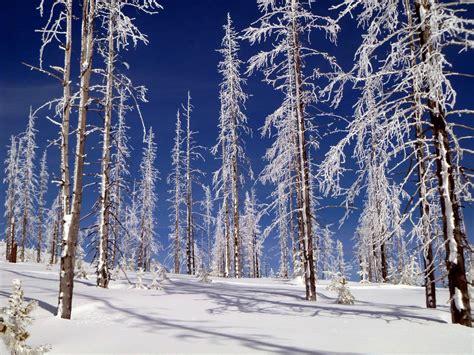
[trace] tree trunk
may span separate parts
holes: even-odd
[[[304,248],[303,252],[305,272],[306,300],[316,301],[316,291],[314,269],[312,228],[310,202],[309,174],[305,133],[305,124],[302,82],[302,72],[300,52],[300,45],[297,20],[294,15],[296,12],[298,0],[291,0],[292,10],[292,21],[291,26],[293,63],[294,67],[295,83],[297,130],[297,148],[298,170],[301,185],[299,193],[301,197],[301,220],[303,229],[301,231],[302,240]]]
[[[66,235],[65,226],[66,228],[66,216],[70,214],[71,205],[70,182],[69,155],[69,136],[70,122],[71,100],[70,76],[71,72],[72,35],[73,0],[66,0],[66,41],[64,49],[64,58],[63,79],[62,83],[63,89],[63,107],[62,114],[61,137],[61,191],[62,197],[60,202],[62,214],[61,223],[61,228],[63,231],[63,235]]]
[[[237,136],[237,125],[235,113],[236,109],[234,108],[232,116],[232,163],[232,192],[233,226],[234,252],[234,274],[236,278],[241,278],[240,269],[240,239],[239,216],[239,208],[238,185],[238,175],[237,148]],[[232,90],[231,92],[232,96],[233,94]]]
[[[430,208],[428,203],[426,179],[427,170],[425,160],[425,154],[424,145],[426,138],[423,132],[422,119],[422,104],[420,101],[420,89],[413,79],[413,97],[415,113],[414,112],[415,130],[415,151],[417,160],[418,170],[419,195],[420,201],[420,217],[422,225],[423,252],[426,308],[436,308],[436,298],[435,269],[432,242],[432,229],[430,223]],[[405,8],[409,30],[413,31],[413,22],[412,13],[410,7],[409,0],[405,0]],[[412,35],[410,48],[412,57],[411,62],[412,67],[416,66],[416,52],[414,35]]]
[[[10,243],[10,248],[9,252],[8,257],[9,262],[14,263],[16,263],[17,255],[17,245],[15,239],[15,218],[13,215],[12,218],[10,226],[10,233],[9,237]]]
[[[465,270],[464,245],[465,235],[463,234],[459,203],[457,199],[451,150],[449,144],[449,138],[446,119],[446,114],[443,108],[429,92],[434,92],[434,88],[428,88],[428,95],[427,102],[431,120],[436,156],[436,175],[438,179],[438,187],[440,195],[443,229],[446,251],[446,266],[448,275],[451,304],[451,312],[452,322],[467,326],[472,327],[472,320],[468,286]],[[432,46],[432,36],[429,22],[425,22],[425,18],[429,19],[432,14],[431,3],[427,0],[415,1],[415,7],[419,21],[421,50],[423,62],[429,67],[436,60],[434,48]]]
[[[227,191],[227,183],[226,164],[227,162],[225,158],[225,144],[226,143],[222,142],[222,170],[223,178],[222,176],[223,184],[223,189],[224,221],[224,229],[225,243],[226,241],[225,248],[225,258],[224,277],[230,277],[231,264],[230,262],[231,258],[230,253],[230,232],[229,215],[229,211]]]
[[[86,126],[87,115],[89,100],[89,90],[90,78],[92,70],[93,46],[93,30],[95,11],[95,0],[83,0],[83,19],[82,17],[80,76],[80,98],[75,161],[74,186],[72,209],[70,214],[64,213],[65,226],[63,236],[61,261],[60,286],[58,301],[58,315],[62,318],[67,319],[71,319],[75,260],[75,252],[80,224],[80,216],[82,201],[83,175],[85,152]]]
[[[38,222],[39,228],[38,232],[37,251],[37,257],[36,259],[37,263],[41,263],[41,246],[43,238],[43,208],[42,203],[40,203],[38,209]]]
[[[25,208],[23,212],[22,223],[22,231],[20,245],[20,260],[21,262],[25,262],[25,254],[26,238],[27,232],[28,214],[26,208]],[[25,206],[27,205],[25,201]]]
[[[192,238],[192,193],[191,170],[191,150],[191,140],[190,117],[190,96],[188,92],[187,114],[186,112],[187,123],[186,156],[186,205],[187,235],[186,245],[187,267],[187,272],[189,275],[193,274],[193,259],[192,255],[193,251]]]
[[[102,164],[102,177],[101,184],[99,238],[99,256],[97,270],[97,286],[107,289],[110,279],[110,275],[108,261],[108,249],[110,217],[110,197],[109,193],[110,181],[110,140],[112,120],[113,88],[114,62],[115,57],[114,44],[115,8],[115,0],[110,0],[109,6],[108,29],[108,45],[107,72],[105,100],[105,111],[104,120],[103,141]]]
[[[385,243],[386,242],[382,243],[380,248],[381,262],[381,266],[382,282],[384,282],[384,283],[388,281],[388,267],[386,251],[386,247]]]
[[[181,191],[180,186],[180,181],[181,147],[181,138],[180,134],[181,130],[181,122],[180,113],[178,110],[177,117],[177,124],[175,152],[176,156],[175,158],[176,162],[175,173],[175,230],[175,244],[174,267],[174,271],[177,275],[180,271],[180,225],[179,221],[180,217],[179,213],[180,211],[180,201],[181,197],[180,195]]]

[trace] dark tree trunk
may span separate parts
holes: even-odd
[[[446,265],[448,276],[451,305],[452,322],[467,326],[472,327],[472,319],[467,279],[465,270],[464,249],[464,244],[466,237],[463,232],[459,203],[455,191],[456,191],[451,149],[450,149],[446,118],[446,114],[443,107],[428,93],[427,103],[431,120],[436,156],[436,175],[438,179],[438,187],[440,195],[443,229],[446,251]],[[432,35],[429,21],[424,21],[431,18],[432,12],[430,0],[423,0],[414,2],[420,29],[419,35],[423,62],[429,67],[437,59],[433,57]],[[434,90],[428,86],[427,91]]]

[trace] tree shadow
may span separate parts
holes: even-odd
[[[56,306],[55,306],[43,301],[36,298],[26,297],[25,295],[24,300],[28,302],[33,301],[37,302],[38,306],[39,307],[54,315],[56,314]],[[0,296],[5,296],[3,297],[8,298],[10,297],[10,293],[3,291],[0,290]]]
[[[172,286],[164,290],[172,294],[203,294],[215,303],[216,307],[209,308],[207,312],[213,314],[223,314],[227,312],[233,312],[284,315],[292,315],[296,313],[301,316],[313,317],[318,316],[334,317],[351,316],[362,316],[368,318],[381,319],[389,323],[395,321],[407,321],[422,324],[424,322],[445,323],[447,322],[434,316],[415,314],[414,310],[427,310],[424,308],[411,305],[404,306],[373,302],[358,301],[353,305],[338,305],[334,299],[317,291],[318,298],[324,302],[311,302],[303,299],[290,292],[284,292],[279,288],[265,287],[265,289],[254,287],[235,287],[231,284],[219,283],[219,288],[214,288],[210,285],[203,285],[198,282],[191,282],[173,281]],[[283,300],[272,299],[276,295],[286,298]],[[377,307],[377,310],[366,309],[370,307]]]
[[[254,351],[260,351],[271,352],[277,354],[336,354],[336,352],[325,351],[319,351],[312,349],[306,349],[302,347],[287,346],[279,344],[271,337],[267,334],[237,335],[232,333],[233,327],[229,326],[223,330],[222,326],[217,330],[209,326],[208,322],[188,320],[184,321],[168,319],[164,319],[150,314],[143,314],[134,309],[118,307],[109,300],[89,295],[82,294],[81,296],[93,299],[104,304],[104,309],[122,314],[125,320],[133,320],[139,322],[138,326],[142,327],[148,331],[154,333],[161,330],[171,329],[174,330],[181,330],[184,332],[176,336],[183,340],[205,338],[214,340],[219,339],[225,341],[232,340],[237,341],[242,345]],[[337,354],[350,354],[348,353],[337,352]]]

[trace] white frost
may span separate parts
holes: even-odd
[[[455,230],[454,221],[454,215],[452,205],[453,201],[451,201],[449,193],[449,165],[446,161],[445,157],[447,152],[443,144],[444,139],[440,132],[438,135],[438,140],[440,143],[440,158],[442,167],[441,171],[442,183],[442,197],[444,201],[445,205],[445,209],[447,229],[447,240],[449,244],[449,256],[448,260],[452,263],[457,264],[457,258],[458,250],[456,241],[454,237],[454,228]]]
[[[454,299],[455,305],[458,311],[460,311],[464,310],[464,306],[462,298],[462,293],[459,288],[456,287],[455,290]]]

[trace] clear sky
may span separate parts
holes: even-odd
[[[142,106],[147,126],[154,126],[158,145],[158,158],[157,165],[160,171],[158,223],[161,243],[166,246],[169,227],[166,178],[170,171],[170,150],[172,146],[176,110],[186,98],[186,93],[190,89],[195,107],[192,120],[193,129],[199,132],[196,138],[199,144],[206,147],[212,146],[216,140],[219,108],[218,94],[219,76],[216,68],[220,55],[214,50],[219,48],[227,13],[230,12],[237,30],[243,29],[259,17],[256,2],[252,0],[162,0],[163,10],[155,16],[137,14],[137,24],[149,37],[149,46],[139,45],[137,49],[121,53],[121,57],[132,66],[128,73],[136,85],[144,85],[149,89],[148,96],[149,103]],[[0,40],[1,45],[0,66],[0,161],[4,161],[9,136],[24,130],[30,105],[36,107],[53,97],[60,95],[61,89],[57,82],[23,66],[22,61],[37,65],[40,42],[40,35],[34,31],[44,23],[36,9],[39,1],[7,1],[2,4]],[[246,107],[254,135],[247,140],[247,148],[254,170],[258,173],[263,165],[261,157],[271,141],[260,138],[259,130],[266,116],[280,104],[280,96],[269,87],[261,82],[261,75],[254,75],[248,79],[246,90],[251,96]],[[317,44],[335,55],[343,67],[348,68],[352,64],[353,56],[362,35],[349,18],[343,24],[343,30],[336,47],[322,42]],[[131,144],[135,146],[131,171],[137,173],[141,150],[141,127],[137,117],[133,113],[128,116],[128,124],[133,127]],[[334,228],[337,238],[345,241],[345,251],[348,259],[352,257],[352,237],[358,216],[356,212],[341,229]],[[46,146],[46,142],[57,137],[57,127],[48,122],[43,114],[38,116],[37,125],[40,151]],[[457,81],[459,95],[458,100],[462,106],[474,108],[472,97],[474,81]],[[342,211],[330,208],[323,211],[319,217],[323,224],[337,223]],[[51,175],[60,173],[57,148],[49,148],[50,170]],[[88,140],[89,159],[93,162],[100,149],[97,135]],[[217,166],[217,162],[206,152],[206,162],[201,165],[208,175],[203,180],[210,182],[210,174]],[[320,161],[330,144],[334,143],[336,136],[330,136],[322,142],[321,149],[313,156],[316,162]],[[45,54],[49,64],[61,65],[61,53],[53,48]],[[97,188],[91,187],[85,193],[85,213],[98,195]],[[472,52],[461,56],[454,61],[463,69],[468,69],[472,62]],[[245,61],[260,48],[242,43],[241,59]],[[350,116],[353,94],[349,93],[338,113]],[[276,255],[275,242],[276,236],[272,234],[266,244],[267,251]],[[473,229],[473,211],[472,206],[465,209],[469,231]],[[77,77],[78,39],[76,31],[74,47],[74,73]],[[259,186],[259,199],[264,203],[269,189]],[[328,8],[334,1],[319,0],[314,6]],[[92,124],[100,124],[100,118],[91,114],[88,121]],[[98,166],[92,165],[86,173],[95,173]],[[50,186],[49,202],[53,196],[54,187]],[[323,200],[322,204],[332,205],[335,201]],[[74,127],[77,117],[73,114],[72,121]],[[76,20],[75,25],[78,31],[81,24]],[[272,266],[278,260],[274,256]],[[3,216],[3,202],[0,210]],[[323,127],[327,122],[319,122]],[[4,195],[2,185],[0,195]],[[329,13],[325,8],[322,13]]]

